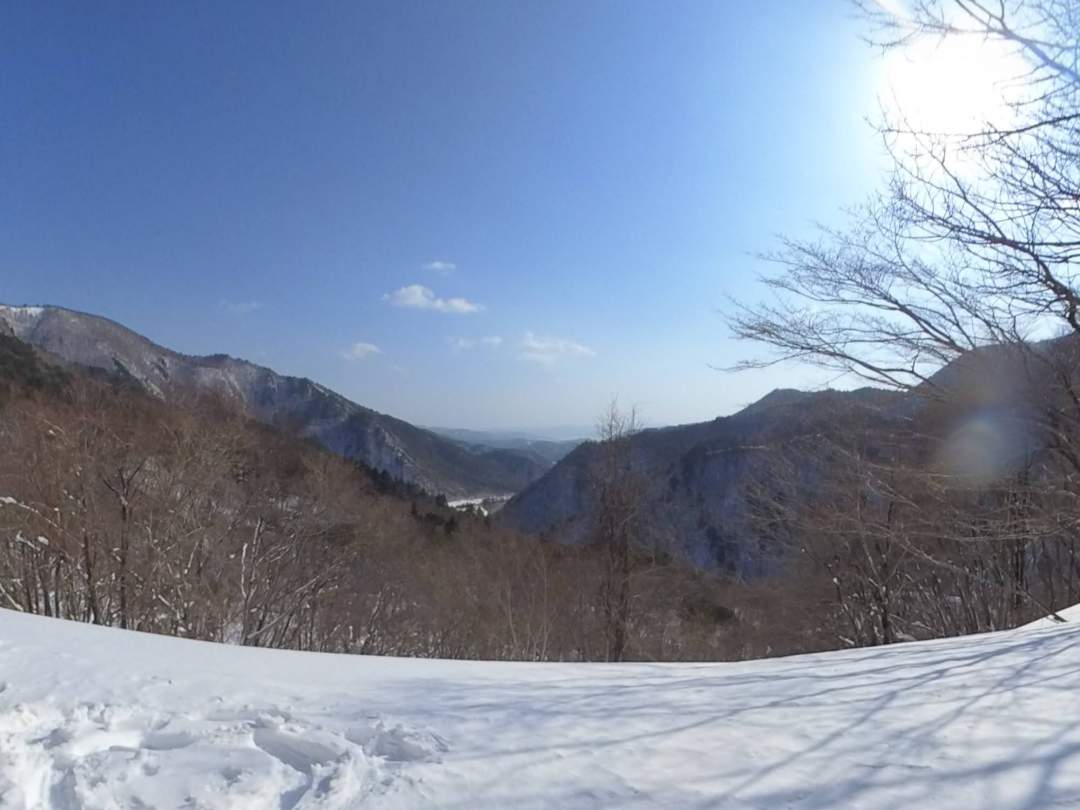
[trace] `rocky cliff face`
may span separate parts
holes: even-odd
[[[278,374],[267,368],[223,355],[196,357],[173,352],[110,320],[57,307],[16,307],[0,305],[0,331],[9,333],[69,363],[110,371],[129,378],[156,396],[168,399],[192,390],[211,391],[236,401],[258,420],[297,430],[345,457],[355,459],[433,493],[442,493],[452,498],[512,494],[540,476],[550,466],[539,458],[510,450],[473,451],[453,441],[357,404],[311,380]]]

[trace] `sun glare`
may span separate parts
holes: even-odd
[[[925,37],[889,54],[885,63],[883,100],[890,116],[903,118],[912,129],[939,134],[963,134],[977,130],[990,123],[999,127],[1006,126],[1014,119],[1014,112],[1008,103],[1011,89],[1025,72],[1027,66],[1015,49],[1002,42],[968,37],[953,36],[944,38]]]

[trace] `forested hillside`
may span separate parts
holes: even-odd
[[[776,392],[735,415],[700,424],[653,430],[622,430],[580,447],[511,501],[496,518],[504,525],[573,543],[606,545],[603,526],[616,520],[622,542],[656,548],[734,579],[782,586],[801,580],[830,582],[831,607],[815,614],[836,644],[864,645],[1008,628],[1080,599],[1080,563],[1072,513],[1078,419],[1075,392],[1080,345],[1074,336],[1033,344],[979,348],[963,354],[918,386],[902,392],[868,388],[852,391]]]
[[[448,509],[444,501],[247,417],[228,400],[205,395],[167,401],[150,396],[123,376],[61,369],[15,338],[0,336],[0,368],[6,393],[0,404],[0,600],[9,609],[166,634],[250,645],[328,651],[449,657],[592,660],[610,658],[614,617],[606,610],[614,580],[604,548],[568,548],[495,527],[479,515]],[[769,599],[769,589],[744,588],[639,549],[627,571],[631,606],[620,624],[626,635],[622,656],[636,658],[729,658],[826,646],[814,623],[783,620],[794,606]]]

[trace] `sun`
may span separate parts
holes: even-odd
[[[1014,100],[1022,78],[1029,69],[1015,47],[1004,42],[971,36],[954,35],[945,37],[922,37],[888,53],[885,63],[882,99],[890,118],[901,119],[914,130],[935,134],[954,135],[980,131],[989,123],[999,128],[1008,126],[1015,118],[1015,112],[1009,101]]]

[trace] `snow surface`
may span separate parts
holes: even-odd
[[[35,306],[12,306],[0,304],[0,319],[6,321],[17,336],[25,335],[29,330],[33,328],[44,313],[44,308]]]
[[[1047,616],[1030,623],[1023,626],[1023,629],[1033,629],[1055,627],[1061,626],[1062,622],[1073,622],[1080,623],[1080,604],[1059,611],[1055,614]]]
[[[458,662],[321,655],[222,646],[88,626],[0,610],[0,807],[69,810],[76,808],[282,808],[289,810],[348,808],[735,808],[939,808],[1047,808],[1080,804],[1080,624],[739,664],[649,664],[603,665]]]

